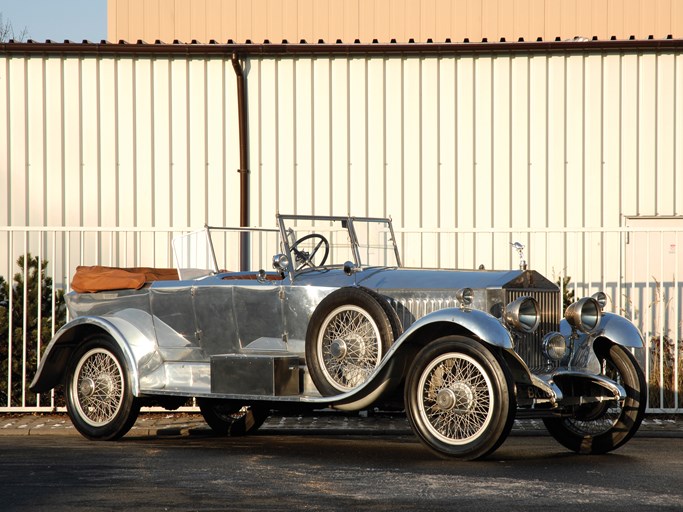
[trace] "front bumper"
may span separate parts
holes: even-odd
[[[518,389],[518,407],[531,411],[548,412],[555,414],[571,413],[576,407],[594,404],[613,403],[621,407],[627,395],[623,386],[607,377],[567,368],[557,368],[545,373],[531,374],[532,385],[522,389]]]

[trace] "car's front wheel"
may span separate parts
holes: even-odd
[[[126,434],[136,421],[140,407],[139,400],[133,396],[130,372],[120,349],[110,336],[102,334],[89,338],[73,355],[67,368],[65,384],[67,411],[76,429],[87,438],[97,440],[115,440]]]
[[[202,398],[198,398],[197,401],[200,411],[206,422],[216,434],[224,436],[242,436],[256,431],[265,421],[270,413],[269,409],[260,405],[245,405],[233,401]]]
[[[631,353],[623,347],[617,345],[603,346],[596,351],[602,367],[602,374],[621,385],[626,391],[627,395],[623,405],[608,402],[582,405],[576,408],[574,416],[563,418],[550,418],[544,419],[545,426],[553,437],[565,447],[578,453],[589,454],[601,454],[614,450],[628,441],[638,429],[645,414],[646,402],[646,382],[642,371]]]
[[[405,390],[405,407],[412,429],[430,449],[442,457],[469,460],[485,456],[500,446],[510,432],[516,411],[516,404],[513,381],[507,368],[494,353],[477,341],[464,336],[448,336],[430,343],[418,354],[408,375]]]

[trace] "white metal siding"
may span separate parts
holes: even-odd
[[[509,241],[523,241],[530,265],[552,279],[570,275],[580,297],[605,288],[615,311],[626,310],[647,333],[667,333],[680,340],[681,276],[652,259],[645,280],[624,281],[626,260],[637,244],[626,246],[623,217],[683,215],[683,54],[676,52],[600,52],[536,54],[501,53],[442,56],[374,56],[254,57],[245,62],[249,106],[251,225],[273,227],[275,213],[393,216],[406,265],[505,268],[518,265]],[[32,53],[25,56],[0,54],[0,226],[70,226],[172,229],[239,223],[239,158],[235,75],[229,60],[213,56],[57,56]],[[37,248],[46,236],[33,233],[20,237],[11,233],[0,239],[0,274],[9,279],[17,255],[29,250],[46,256],[58,269],[55,284],[65,287],[72,271],[66,263],[169,265],[168,238],[163,235],[67,235],[45,252]],[[672,317],[659,313],[659,325],[648,312],[654,303],[670,304]],[[259,253],[255,266],[269,266],[268,256]],[[661,248],[662,233],[647,242]]]
[[[683,56],[669,53],[503,55],[499,54],[444,57],[344,57],[252,58],[247,63],[251,155],[252,224],[271,225],[275,212],[392,215],[401,228],[562,227],[613,227],[621,225],[621,215],[677,215],[683,211],[683,169],[680,146],[683,129]],[[0,183],[0,225],[174,226],[237,223],[238,153],[235,77],[230,63],[218,58],[150,57],[32,57],[0,56]]]

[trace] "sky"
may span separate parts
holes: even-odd
[[[81,42],[85,39],[96,42],[107,38],[107,0],[0,0],[0,12],[4,24],[10,22],[17,36],[26,28],[27,35],[23,40],[30,39],[41,42],[47,39],[59,42],[68,39],[77,42]]]

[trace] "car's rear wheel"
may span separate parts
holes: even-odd
[[[385,310],[375,297],[361,288],[347,287],[334,291],[321,302],[311,317],[306,337],[306,361],[312,379],[318,390],[325,396],[334,395],[350,391],[364,383],[375,370],[393,342],[396,326],[393,327]]]
[[[572,451],[585,454],[602,454],[616,449],[628,441],[638,429],[645,414],[647,390],[645,378],[633,355],[626,349],[617,345],[609,345],[596,350],[603,369],[603,375],[620,384],[626,391],[627,396],[622,407],[616,403],[608,403],[588,404],[577,407],[574,416],[563,418],[544,418],[544,424],[552,436],[561,444]]]
[[[494,353],[477,341],[463,336],[448,336],[430,343],[418,354],[408,375],[405,390],[405,405],[409,421],[414,431],[425,445],[441,457],[469,460],[483,457],[498,448],[510,432],[516,411],[514,384],[507,368]]]
[[[92,337],[76,350],[69,363],[66,375],[65,386],[67,406],[67,411],[76,429],[87,438],[101,440],[115,440],[126,434],[136,421],[140,407],[140,402],[132,393],[131,373],[122,354],[120,349],[110,336],[102,334]]]
[[[198,398],[197,401],[200,411],[206,422],[216,434],[224,436],[242,436],[254,432],[260,428],[270,414],[270,410],[264,406],[258,405],[245,405],[242,403],[229,400],[218,400],[214,399]]]

